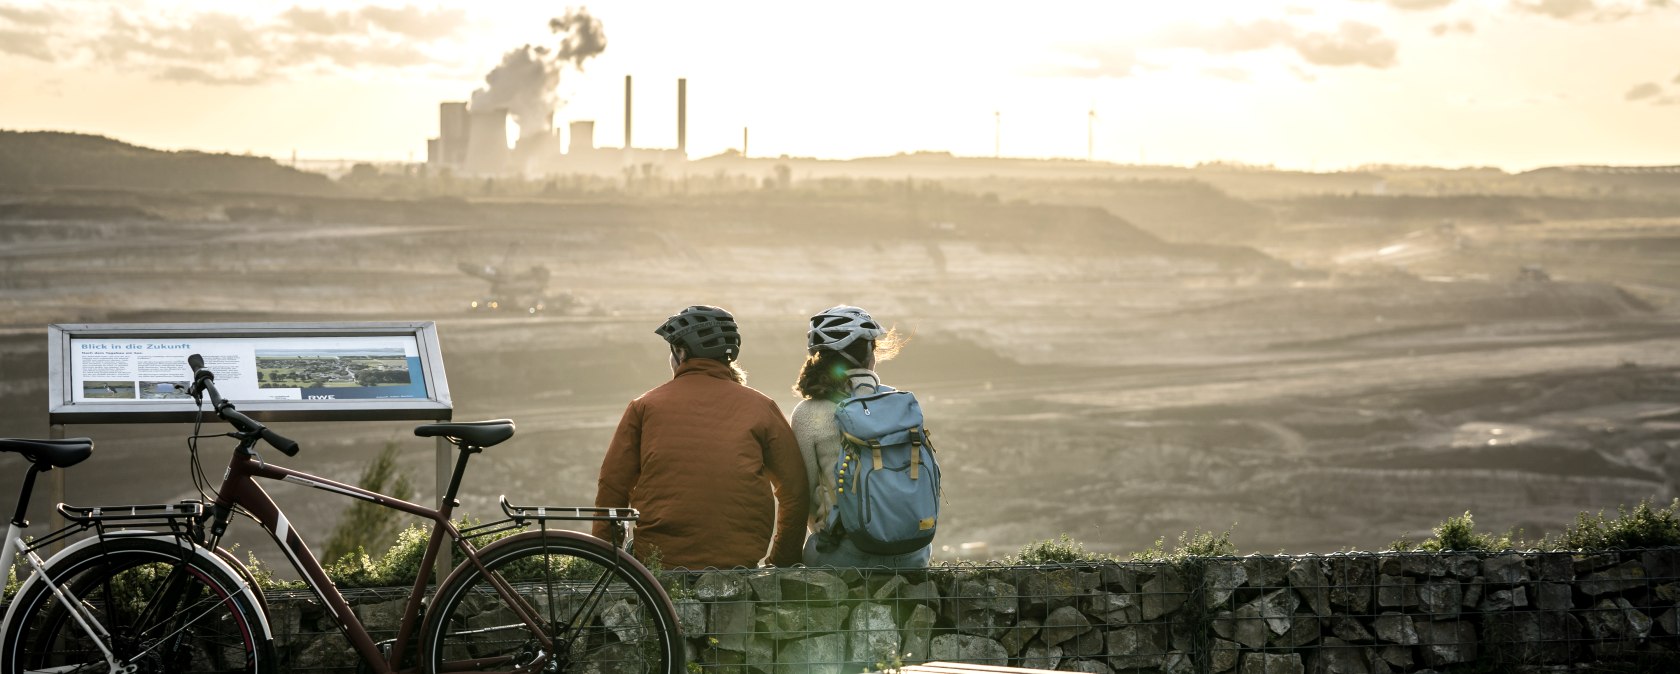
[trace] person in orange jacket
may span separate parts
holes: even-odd
[[[635,507],[641,514],[635,533],[635,552],[645,559],[657,558],[664,568],[753,567],[763,560],[780,567],[800,563],[809,504],[809,490],[801,452],[786,419],[773,399],[745,385],[745,375],[734,363],[740,352],[740,335],[732,314],[716,306],[694,305],[669,318],[655,331],[669,343],[673,378],[629,403],[602,462],[595,504],[600,507]],[[610,523],[597,522],[593,534],[610,540]]]

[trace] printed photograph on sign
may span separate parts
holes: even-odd
[[[84,398],[113,399],[135,399],[135,381],[101,381],[84,381],[82,386]]]
[[[139,386],[139,398],[147,400],[190,400],[192,396],[188,393],[190,382],[185,381],[140,381]]]
[[[320,349],[316,350],[260,349],[255,351],[259,388],[326,388],[404,386],[412,383],[407,356],[403,348],[369,348],[365,349]]]

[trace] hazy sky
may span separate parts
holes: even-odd
[[[1323,170],[1369,163],[1492,165],[1515,169],[1562,163],[1680,164],[1680,0],[1456,0],[965,2],[685,2],[596,0],[586,7],[604,26],[608,46],[601,56],[561,75],[558,123],[594,118],[598,145],[622,142],[622,76],[635,75],[635,144],[650,147],[675,146],[675,78],[689,78],[689,153],[697,158],[740,146],[742,126],[751,127],[751,154],[844,158],[929,149],[989,157],[994,150],[994,112],[1001,113],[1001,152],[1013,156],[1085,158],[1088,114],[1094,107],[1097,160],[1181,164],[1226,160]],[[125,2],[0,0],[0,129],[74,129],[146,145],[314,158],[425,159],[425,138],[437,135],[437,102],[466,99],[510,48],[555,44],[547,22],[568,7],[549,2]]]

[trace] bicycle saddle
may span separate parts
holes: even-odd
[[[441,423],[423,425],[415,428],[415,435],[421,437],[436,437],[441,436],[456,439],[475,447],[486,448],[497,444],[513,436],[515,429],[514,421],[507,419],[482,421]]]
[[[0,451],[20,453],[33,464],[44,464],[61,468],[72,466],[86,459],[91,455],[94,445],[92,440],[86,437],[54,440],[0,438]]]

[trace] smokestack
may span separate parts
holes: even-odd
[[[744,160],[748,155],[748,127],[743,127],[743,139],[741,155]]]
[[[680,155],[686,158],[686,78],[678,78],[677,83],[677,150]]]
[[[632,78],[629,74],[625,76],[624,101],[624,142],[623,146],[625,150],[629,150],[633,147],[632,142]]]

